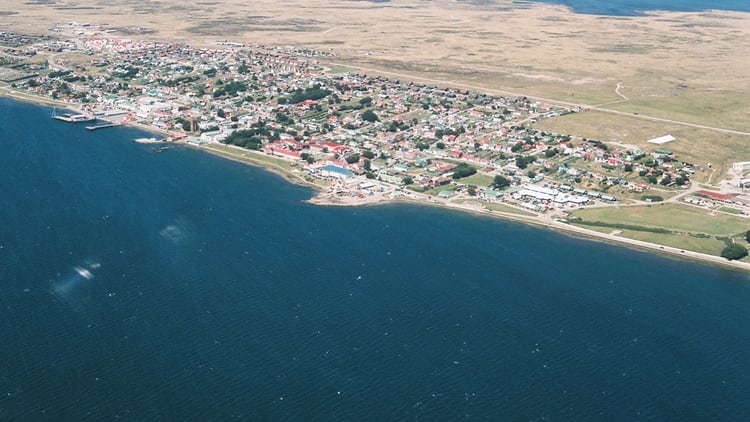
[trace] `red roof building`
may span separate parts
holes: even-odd
[[[705,190],[700,190],[696,192],[697,194],[705,196],[715,200],[722,201],[730,201],[735,196],[732,194],[723,194],[716,192]]]

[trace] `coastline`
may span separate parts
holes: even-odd
[[[521,223],[554,230],[573,236],[655,253],[677,259],[694,261],[719,266],[737,271],[750,272],[750,263],[728,260],[719,256],[715,256],[637,240],[620,237],[575,226],[550,218],[545,219],[545,215],[528,216],[492,210],[467,204],[460,204],[413,192],[398,198],[388,198],[384,196],[362,201],[352,200],[325,200],[325,187],[306,180],[301,176],[271,163],[253,157],[253,155],[263,153],[236,148],[243,155],[234,155],[228,152],[196,145],[182,141],[176,141],[175,144],[207,152],[223,158],[260,168],[278,175],[291,183],[313,188],[317,194],[304,202],[317,206],[344,206],[348,207],[371,206],[390,204],[408,204],[424,206],[433,206]],[[55,105],[77,110],[66,103],[29,94],[16,92],[6,87],[0,87],[0,96],[45,106]],[[167,131],[136,123],[128,123],[129,126],[157,134],[168,135]]]
[[[278,166],[252,156],[261,153],[249,150],[239,149],[239,147],[227,146],[228,147],[238,148],[237,151],[242,153],[242,155],[235,155],[228,152],[205,147],[201,145],[197,145],[180,141],[175,143],[182,146],[202,151],[236,162],[264,169],[281,177],[291,183],[312,188],[321,193],[324,187],[308,181],[303,178],[298,174],[286,170]]]
[[[74,104],[67,103],[63,101],[48,98],[16,90],[4,84],[0,84],[0,96],[8,98],[13,100],[40,105],[47,106],[63,107],[63,108],[74,111],[78,114],[84,112]]]
[[[323,200],[313,198],[305,202],[320,206],[374,206],[390,204],[408,204],[424,206],[432,206],[515,222],[553,230],[567,235],[619,246],[627,247],[680,260],[686,260],[720,266],[740,272],[750,272],[750,263],[738,261],[730,261],[721,257],[638,240],[621,237],[611,234],[603,233],[568,224],[554,219],[545,220],[534,216],[527,216],[465,205],[436,200],[419,200],[415,198],[386,199],[358,204],[327,202]]]

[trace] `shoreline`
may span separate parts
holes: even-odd
[[[262,153],[242,149],[244,155],[236,156],[227,152],[192,144],[182,141],[176,141],[170,143],[210,153],[223,158],[269,171],[283,178],[290,183],[312,188],[317,194],[304,202],[316,206],[347,207],[376,206],[394,204],[406,204],[437,207],[520,223],[554,230],[568,235],[649,252],[654,252],[658,255],[719,266],[740,272],[750,272],[750,263],[728,260],[719,256],[715,256],[637,240],[620,237],[575,226],[551,218],[546,221],[538,216],[526,216],[449,202],[427,197],[416,192],[408,192],[409,197],[389,198],[381,197],[368,201],[355,202],[327,200],[321,196],[325,193],[324,187],[308,181],[296,174],[266,161],[252,158],[252,155]],[[26,102],[44,106],[54,105],[77,110],[66,103],[30,94],[15,92],[6,87],[0,87],[0,96],[13,100]],[[128,126],[141,130],[163,135],[169,132],[137,123],[129,123]]]
[[[77,113],[83,113],[83,111],[74,104],[66,103],[66,102],[45,97],[16,90],[4,84],[0,84],[0,97],[3,97],[22,102],[45,106],[64,107],[65,109],[73,111]]]
[[[484,209],[447,202],[437,201],[422,201],[412,198],[386,199],[358,204],[334,203],[314,198],[304,201],[318,206],[341,207],[351,207],[407,204],[425,206],[430,206],[462,212],[524,224],[546,229],[550,229],[562,234],[612,245],[625,247],[679,260],[684,260],[718,266],[740,272],[750,272],[750,263],[738,261],[730,261],[721,257],[638,240],[615,236],[611,234],[603,233],[572,225],[553,219],[546,221],[537,217]]]

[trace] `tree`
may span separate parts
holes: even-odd
[[[750,230],[748,230],[745,234],[745,240],[748,242],[750,242]]]
[[[310,164],[313,164],[315,161],[314,157],[311,154],[307,153],[301,153],[300,156],[300,158],[304,160]]]
[[[510,180],[505,177],[501,175],[496,175],[493,180],[493,184],[492,184],[495,188],[502,189],[506,188],[506,187],[510,186]]]
[[[436,144],[436,148],[441,149],[441,150],[445,148],[445,144],[442,142],[437,142]]]
[[[371,169],[371,163],[370,159],[366,159],[364,160],[363,169],[366,171],[370,171]]]
[[[361,155],[365,158],[370,160],[375,158],[375,153],[369,150],[364,150]]]
[[[453,170],[453,179],[458,179],[469,176],[473,175],[477,172],[476,168],[470,165],[465,163],[461,163],[456,166]]]
[[[475,196],[477,192],[476,189],[477,188],[473,186],[469,186],[467,192],[470,196]]]
[[[360,159],[360,155],[355,153],[353,154],[351,154],[346,157],[345,160],[347,163],[352,164],[358,162]]]
[[[371,110],[367,110],[362,113],[361,118],[366,121],[371,122],[375,122],[379,121],[379,119],[377,115]]]
[[[409,185],[413,183],[413,178],[409,176],[407,176],[403,178],[402,181],[405,185]]]
[[[729,260],[736,260],[744,258],[748,255],[748,250],[744,246],[737,244],[731,244],[724,248],[721,253],[721,257],[725,258]]]

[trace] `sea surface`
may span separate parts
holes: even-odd
[[[746,0],[649,0],[614,0],[610,1],[600,0],[530,0],[538,2],[564,5],[569,7],[577,13],[600,15],[623,16],[636,16],[651,11],[668,11],[697,12],[711,10],[750,12],[750,1]]]
[[[270,173],[185,147],[157,153],[131,140],[147,134],[123,127],[89,132],[81,126],[52,120],[49,108],[0,99],[0,359],[0,420],[228,420],[384,420],[407,419],[440,420],[747,420],[750,416],[750,275],[696,263],[681,261],[505,221],[412,204],[348,208],[316,207],[303,202],[315,193]]]

